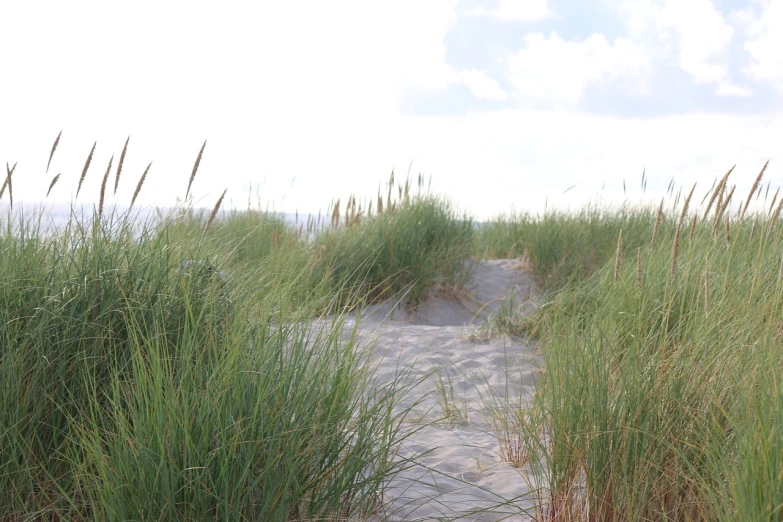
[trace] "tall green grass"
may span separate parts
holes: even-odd
[[[408,195],[408,183],[395,201],[390,192],[385,207],[363,215],[354,205],[350,219],[317,237],[314,224],[304,232],[261,210],[219,214],[221,199],[209,215],[181,207],[169,215],[142,222],[134,212],[118,217],[104,203],[103,189],[98,211],[87,218],[74,212],[68,224],[55,230],[45,225],[45,214],[33,219],[8,211],[0,230],[0,520],[316,520],[367,517],[382,505],[384,484],[407,462],[394,454],[406,435],[404,410],[394,409],[405,390],[399,382],[376,383],[355,338],[356,327],[346,328],[344,311],[403,288],[419,296],[436,280],[453,281],[464,263],[471,226],[440,199]]]
[[[470,255],[474,229],[472,219],[456,210],[447,200],[421,191],[423,179],[419,178],[419,192],[412,194],[410,180],[397,186],[392,175],[387,184],[386,198],[379,194],[374,209],[371,203],[363,208],[354,197],[349,197],[343,214],[339,200],[331,206],[329,219],[318,220],[311,218],[297,227],[285,223],[279,216],[250,208],[242,212],[233,211],[217,219],[206,240],[226,251],[227,266],[252,268],[265,258],[283,266],[299,266],[300,290],[306,290],[306,299],[313,294],[336,296],[330,303],[336,309],[345,309],[388,298],[405,293],[411,306],[416,306],[433,286],[458,293],[470,273],[466,261]],[[191,213],[173,220],[179,233],[203,228],[205,220],[204,214]],[[262,284],[273,282],[267,278]]]
[[[580,272],[547,298],[537,319],[547,370],[538,385],[535,410],[529,417],[538,421],[525,435],[548,491],[540,516],[547,520],[780,520],[783,506],[779,422],[783,415],[780,387],[781,378],[780,347],[783,340],[783,277],[781,261],[783,234],[774,204],[743,215],[743,206],[729,203],[728,191],[717,184],[717,205],[684,212],[682,206],[671,209],[657,227],[653,212],[621,210],[594,220],[594,214],[584,213],[574,217],[556,216],[535,223],[541,230],[527,235],[526,252],[531,258],[548,259],[553,269],[569,255],[569,249],[554,231],[560,223],[577,245],[598,244],[602,261],[595,271]],[[619,229],[613,240],[615,255],[610,257],[608,231],[615,225],[623,231],[618,249]]]
[[[548,290],[559,289],[571,282],[583,280],[614,258],[619,230],[624,230],[624,247],[627,252],[634,252],[637,247],[649,243],[656,220],[656,212],[654,208],[625,205],[619,209],[597,205],[590,205],[576,212],[552,210],[540,216],[523,213],[514,213],[501,216],[483,225],[477,234],[473,250],[476,256],[486,258],[503,258],[526,257],[540,289]]]
[[[393,385],[382,388],[372,385],[351,336],[344,337],[338,315],[328,329],[312,331],[302,323],[302,303],[290,303],[285,284],[260,301],[248,290],[257,274],[233,272],[230,286],[211,274],[182,270],[181,260],[221,257],[218,253],[193,248],[194,241],[173,242],[167,226],[146,228],[138,235],[97,222],[82,228],[71,225],[54,237],[26,228],[0,238],[0,334],[2,339],[0,405],[0,510],[3,519],[43,518],[121,520],[310,519],[370,509],[384,482],[400,464],[392,461],[393,449],[402,438],[399,421],[391,411],[398,392]],[[296,273],[277,274],[296,282]],[[317,303],[311,303],[310,316],[318,310]]]
[[[335,288],[342,288],[351,295],[358,292],[372,302],[404,292],[415,307],[435,284],[458,291],[468,276],[466,261],[470,253],[473,230],[472,221],[466,217],[460,217],[446,200],[431,196],[401,201],[393,211],[387,211],[347,229],[327,230],[316,238],[314,246],[326,263],[317,267],[327,272]]]

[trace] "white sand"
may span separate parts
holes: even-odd
[[[475,339],[476,328],[512,294],[515,308],[533,306],[528,300],[533,286],[532,277],[523,271],[518,260],[495,260],[476,263],[474,282],[468,287],[472,298],[457,301],[443,296],[429,297],[411,318],[401,306],[381,305],[374,307],[360,323],[359,336],[362,342],[374,343],[371,360],[376,366],[376,377],[381,381],[393,379],[402,371],[407,371],[405,382],[421,379],[399,407],[412,407],[405,426],[418,430],[406,440],[399,454],[405,457],[417,456],[413,467],[400,473],[384,492],[385,507],[379,520],[437,520],[441,517],[460,520],[529,520],[535,498],[529,487],[524,468],[517,468],[501,459],[499,442],[487,419],[493,409],[482,396],[507,397],[511,404],[525,404],[532,399],[534,380],[542,364],[534,342],[515,342],[507,337],[479,340]],[[461,413],[445,420],[443,403],[438,392],[439,374],[446,387],[453,386],[454,405]]]

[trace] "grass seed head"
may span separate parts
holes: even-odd
[[[651,249],[655,243],[659,233],[661,224],[663,220],[663,209],[664,199],[662,198],[661,202],[657,211],[651,242]]]
[[[332,228],[336,228],[339,226],[340,216],[340,199],[338,199],[333,208],[331,218],[331,224]]]
[[[695,182],[692,188],[685,200],[681,214],[679,222],[682,224],[687,214],[689,207],[690,202],[696,187],[696,183]]]
[[[713,191],[702,219],[705,220],[711,209],[714,202],[716,198],[720,195],[722,199],[725,188],[726,182],[729,176],[732,172],[736,166],[736,164],[730,168],[723,177]]]
[[[78,196],[89,167],[91,163],[95,149],[97,145],[97,141],[95,141],[87,158],[80,177],[77,189],[76,198],[78,198]]]
[[[730,244],[730,227],[729,216],[726,216],[725,225],[725,235],[727,246],[731,245]]]
[[[769,208],[768,211],[770,213],[772,212],[777,199],[779,194],[780,188],[778,188],[774,194]]]
[[[147,175],[152,163],[150,162],[143,173],[139,181],[132,197],[131,203],[129,208],[129,212],[132,207],[133,207],[143,185]]]
[[[767,235],[769,235],[781,212],[781,207],[783,207],[783,198],[781,198],[774,212],[771,216],[768,225],[767,231]]]
[[[51,181],[48,189],[46,195],[47,198],[52,189],[58,181],[61,175],[61,173],[56,174]]]
[[[224,189],[224,191],[219,198],[216,203],[209,217],[202,234],[202,240],[206,235],[218,213],[225,195],[228,189]]]
[[[193,182],[199,167],[205,147],[207,141],[205,140],[199,152],[195,161],[189,181],[186,192],[185,198],[187,199]]]
[[[106,184],[110,173],[113,161],[113,155],[112,155],[106,171],[102,181],[100,192],[99,205],[99,218],[102,216],[104,204]]]
[[[129,141],[129,136],[128,136],[125,143],[119,160],[115,178],[114,191],[115,196],[116,194],[120,177]]]
[[[741,217],[744,217],[748,207],[751,199],[754,193],[756,192],[765,171],[769,163],[769,160],[767,160],[756,178],[749,193],[744,206],[742,210]]]
[[[55,140],[52,147],[47,165],[46,172],[47,174],[54,154],[56,150],[60,140],[62,132],[62,130],[61,130]]]

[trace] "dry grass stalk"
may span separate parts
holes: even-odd
[[[706,221],[706,217],[709,213],[715,200],[718,195],[722,196],[725,189],[726,182],[729,176],[732,172],[736,166],[735,164],[723,177],[713,192],[708,204],[702,219]]]
[[[712,185],[705,195],[699,205],[703,205],[704,203],[711,194],[713,194],[713,190],[715,187],[718,181],[719,180],[715,179]]]
[[[663,220],[663,207],[664,199],[662,198],[661,202],[657,211],[655,224],[654,226],[651,243],[651,249],[655,243],[659,233],[661,224]]]
[[[778,276],[777,283],[779,286],[782,278],[783,280],[783,253],[781,253],[781,261],[779,267],[779,271]]]
[[[715,216],[713,224],[713,231],[716,232],[721,222],[723,216],[726,212],[734,193],[736,186],[735,184],[731,190],[725,198],[719,198],[719,201],[715,211]]]
[[[99,218],[102,216],[104,204],[106,184],[110,173],[113,161],[113,155],[112,155],[106,171],[102,181],[100,192],[99,205]]]
[[[58,174],[54,176],[50,183],[46,196],[47,198],[55,184],[57,183],[62,173],[58,173]]]
[[[679,242],[681,229],[681,225],[678,225],[676,231],[673,244],[671,261],[670,272],[671,276],[674,277],[676,273],[677,260],[678,256],[679,246]]]
[[[393,210],[391,196],[392,191],[394,184],[394,171],[392,170],[388,184],[387,203],[387,209],[392,210]]]
[[[780,188],[778,188],[773,196],[772,201],[768,210],[769,214],[770,213],[772,212],[776,201],[779,194]]]
[[[615,267],[614,274],[614,278],[615,284],[619,279],[620,271],[622,260],[622,229],[620,229],[617,246]]]
[[[727,246],[731,245],[730,244],[730,227],[729,216],[726,216],[725,225],[725,234]]]
[[[187,188],[185,198],[187,199],[193,182],[201,161],[202,157],[207,141],[205,140],[198,154],[192,170],[192,171]]]
[[[689,207],[690,202],[696,187],[696,183],[695,182],[692,188],[685,200],[681,214],[679,222],[682,224],[687,214]]]
[[[769,160],[767,160],[761,170],[754,182],[750,191],[747,198],[741,214],[741,219],[745,215],[751,199],[753,195],[756,191],[760,183],[764,173],[768,165]]]
[[[767,235],[769,235],[781,212],[781,207],[783,207],[783,199],[782,197],[776,208],[769,221],[767,231]]]
[[[9,165],[7,161],[6,165],[7,173],[6,179],[3,185],[0,189],[0,197],[1,199],[7,186],[9,194],[10,208],[13,208],[12,182],[12,176],[15,170],[17,163],[14,164],[14,166],[9,168]]]
[[[639,246],[637,249],[637,254],[636,259],[637,257],[636,273],[637,285],[640,290],[642,289],[643,278],[642,265],[641,253],[641,249]]]
[[[331,224],[332,228],[336,228],[339,224],[340,218],[340,199],[338,199],[334,206],[331,217]]]
[[[129,141],[129,136],[128,136],[125,143],[121,154],[116,173],[115,179],[114,190],[114,194],[116,195],[117,190],[120,177]]]
[[[696,229],[697,221],[697,217],[695,214],[692,219],[691,224],[689,235],[689,241],[693,241],[693,237]]]
[[[725,187],[718,195],[717,200],[715,204],[715,209],[714,224],[720,221],[720,212],[723,207],[723,205],[725,194]]]
[[[6,163],[7,171],[7,176],[1,188],[0,189],[0,197],[1,199],[6,189],[9,185],[11,176],[12,176],[14,171],[16,167],[16,163],[12,166],[9,171],[9,167],[8,163]]]
[[[752,240],[754,236],[757,227],[758,221],[758,214],[756,214],[754,219],[750,235],[750,240]]]
[[[202,242],[218,213],[225,195],[228,189],[224,189],[224,191],[219,198],[216,203],[209,217],[202,234]]]
[[[721,215],[725,214],[728,208],[733,197],[734,193],[736,189],[736,185],[733,185],[731,189],[725,199],[721,208],[721,212],[720,213]]]
[[[711,292],[710,287],[710,279],[709,262],[708,258],[705,263],[705,313],[709,313],[710,307],[710,296]]]
[[[78,185],[77,189],[76,198],[78,198],[79,193],[89,167],[90,166],[97,143],[97,140],[92,147],[90,152],[85,163]]]
[[[61,130],[55,140],[52,147],[47,165],[46,172],[47,174],[54,154],[56,150],[60,140],[62,132],[62,130]]]
[[[141,177],[133,194],[129,210],[133,207],[142,187],[147,175],[152,163],[150,163],[146,168]]]

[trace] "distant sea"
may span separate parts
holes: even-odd
[[[40,225],[40,231],[45,233],[64,228],[73,217],[77,218],[77,222],[85,223],[89,222],[98,210],[97,204],[78,204],[72,205],[61,203],[28,203],[24,202],[15,204],[10,214],[8,201],[0,201],[0,225],[5,231],[10,217],[12,226],[15,230],[22,222],[27,227]],[[148,225],[159,221],[162,216],[169,216],[173,213],[182,212],[183,208],[139,206],[132,210],[133,221],[137,226]],[[305,213],[292,213],[269,211],[270,215],[280,218],[292,225],[306,224],[309,216],[317,220],[319,216]],[[113,223],[120,223],[128,212],[128,206],[111,205],[105,207],[103,211],[105,216],[110,216]],[[202,213],[206,219],[211,209],[203,208],[194,208],[193,212]],[[242,212],[242,210],[220,210],[218,217],[224,217],[232,212]],[[474,226],[481,227],[484,223],[474,222]],[[321,215],[321,219],[328,221],[329,216]]]

